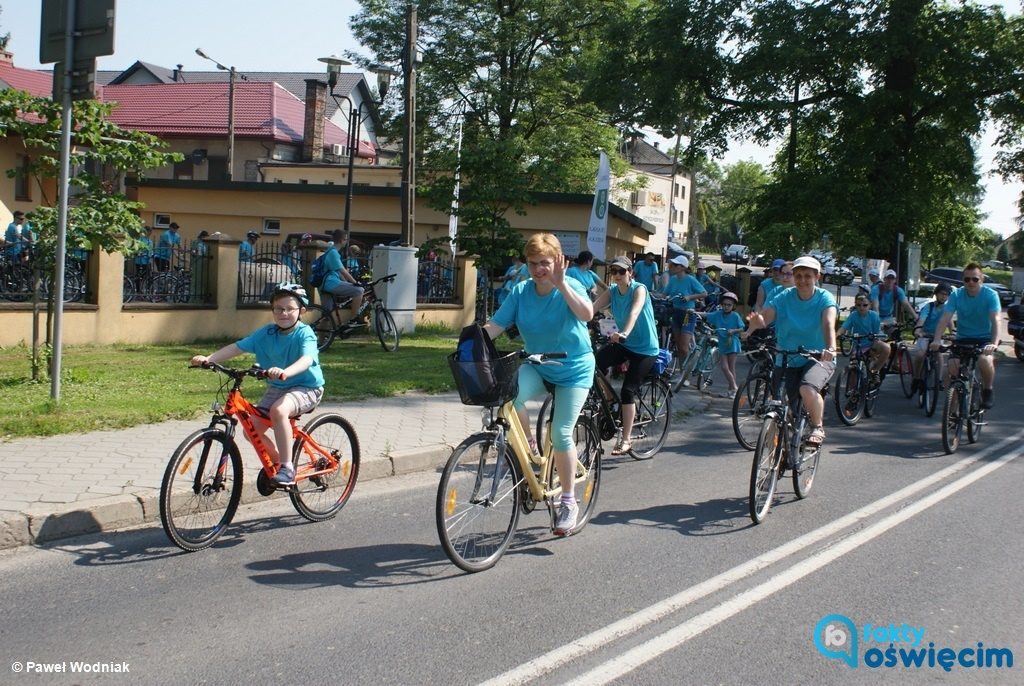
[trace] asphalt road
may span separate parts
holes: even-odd
[[[363,483],[335,521],[306,524],[283,501],[246,508],[216,547],[191,555],[170,546],[158,526],[0,554],[0,684],[79,683],[213,684],[262,683],[402,684],[549,683],[690,684],[817,683],[1020,683],[1020,668],[927,667],[872,667],[873,649],[888,650],[889,634],[864,634],[866,625],[924,630],[919,649],[1008,648],[1020,660],[1024,557],[1019,520],[1024,467],[1021,453],[1024,365],[1009,359],[1000,364],[995,409],[979,443],[949,457],[941,452],[938,418],[926,419],[888,379],[875,416],[852,428],[839,427],[829,411],[827,450],[810,498],[798,502],[786,480],[780,501],[759,527],[746,514],[751,454],[737,447],[723,399],[707,415],[676,422],[666,451],[647,463],[611,457],[605,466],[596,517],[578,537],[553,539],[542,511],[522,518],[512,549],[492,571],[467,576],[451,565],[438,545],[433,513],[436,473]],[[129,674],[26,674],[14,670],[75,663],[128,664]],[[853,632],[834,619],[817,634],[858,665],[822,655],[813,642],[818,620],[836,613],[851,620]]]

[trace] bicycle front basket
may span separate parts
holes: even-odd
[[[457,352],[448,355],[449,364],[463,404],[467,405],[492,407],[501,405],[515,398],[518,392],[518,370],[520,359],[517,352],[503,353],[499,352],[499,358],[483,361],[459,361]]]

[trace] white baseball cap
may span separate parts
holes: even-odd
[[[879,270],[873,267],[868,270],[868,276],[878,276],[879,274]]]
[[[890,269],[885,272],[884,277],[884,278],[888,278],[891,277],[896,278],[897,274],[895,270],[891,269]]]
[[[821,265],[819,261],[813,257],[809,256],[801,256],[795,260],[793,266],[794,270],[801,267],[813,269],[815,271],[820,274],[821,272]]]
[[[689,259],[684,255],[679,255],[669,261],[671,262],[669,263],[678,265],[689,268]]]

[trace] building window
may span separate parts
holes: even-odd
[[[15,199],[21,201],[31,201],[31,189],[30,182],[31,178],[28,172],[30,161],[28,155],[20,154],[16,154],[16,167],[19,172],[15,179]]]
[[[276,218],[263,218],[263,229],[262,233],[267,234],[272,234],[276,235],[280,234],[281,228],[281,220]]]
[[[685,200],[686,198],[686,187],[680,184],[678,187],[679,189],[679,194],[678,194],[680,198]]]
[[[154,227],[161,228],[168,228],[171,222],[171,218],[170,214],[160,213],[154,213],[154,218],[153,223]]]

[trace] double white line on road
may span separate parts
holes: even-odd
[[[540,677],[619,638],[629,635],[704,597],[721,590],[813,545],[863,521],[890,507],[923,491],[1020,441],[1024,430],[996,444],[830,523],[625,618],[529,661],[518,667],[487,681],[487,685],[523,684]],[[928,495],[815,554],[757,586],[691,619],[584,674],[578,675],[572,683],[592,685],[608,683],[681,644],[862,545],[1024,454],[1024,448],[1017,448]]]

